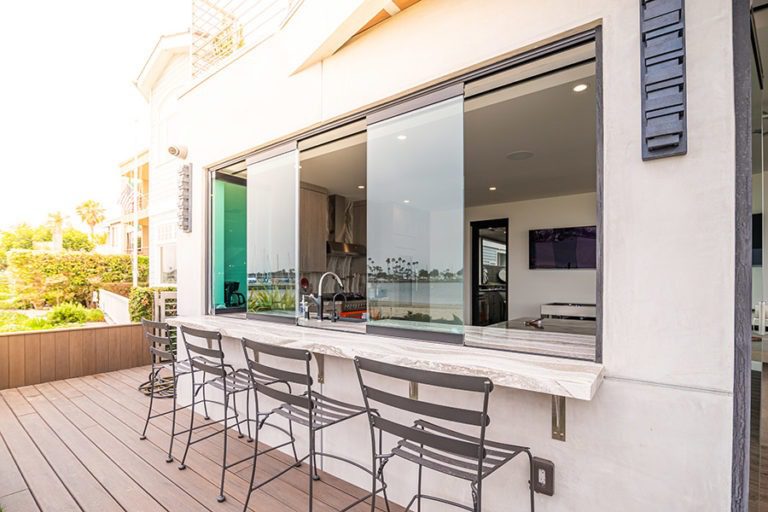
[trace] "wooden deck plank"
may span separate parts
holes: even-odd
[[[332,475],[324,473],[322,481],[315,484],[315,498],[336,510],[343,508],[357,498],[365,496],[368,492]],[[135,392],[135,386],[146,370],[142,368],[136,368],[94,376],[96,381],[115,384],[115,391],[123,392],[126,399],[140,403],[142,417],[146,414],[147,400]],[[260,459],[257,469],[257,479],[265,479],[279,471],[292,462],[290,455],[275,451]],[[280,487],[285,493],[307,492],[308,465],[304,464],[300,471],[290,472],[282,476],[279,481],[272,484]],[[230,434],[230,444],[228,452],[233,454],[232,459],[237,460],[252,455],[253,445],[237,437],[234,429]],[[221,436],[216,436],[210,440],[215,446],[211,448],[203,446],[199,449],[215,462],[220,464]],[[250,479],[250,464],[244,464],[233,469],[246,480]],[[171,404],[167,401],[155,402],[158,412],[167,411]],[[189,420],[188,411],[181,411],[178,415],[183,425],[187,425]],[[361,505],[351,510],[369,510],[371,505]],[[377,499],[377,508],[386,509],[382,499]],[[396,511],[403,509],[392,503],[391,510]],[[165,430],[170,433],[170,419]],[[287,483],[294,488],[283,488],[284,483]],[[125,400],[119,402],[129,407]]]
[[[0,398],[0,432],[13,456],[19,469],[24,477],[31,492],[41,509],[59,512],[68,511],[80,511],[79,507],[41,453],[22,427],[6,402],[4,398]]]
[[[69,377],[78,377],[83,375],[83,340],[85,331],[81,330],[73,330],[70,332],[69,345]]]
[[[0,497],[0,505],[8,512],[32,512],[40,510],[31,493],[27,490],[24,490],[4,497]]]
[[[96,510],[102,512],[119,512],[123,509],[102,486],[99,482],[50,428],[38,414],[30,414],[18,418],[27,433],[33,440],[48,462],[80,506],[87,510]]]
[[[264,489],[271,494],[297,510],[306,509],[307,498],[308,472],[305,464],[301,471],[288,472]],[[338,510],[354,501],[354,497],[325,482],[330,475],[324,475],[324,480],[315,483],[315,509],[320,511],[330,506],[329,510]],[[275,451],[259,459],[257,467],[257,479],[264,480],[291,464],[292,460],[288,456],[275,459]],[[205,456],[214,464],[221,464],[222,436],[215,436],[206,442],[193,445],[193,449]],[[233,429],[230,433],[228,453],[232,460],[240,460],[253,454],[253,445],[238,437]],[[125,399],[121,397],[120,402],[126,408],[137,407],[129,405],[135,396],[139,398],[137,415],[141,418],[142,426],[146,408],[146,400],[141,400],[139,395],[129,387],[121,388],[118,382],[113,390],[123,392]],[[233,468],[244,481],[250,481],[250,464],[244,464]],[[184,428],[188,425],[189,411],[181,411],[178,415]],[[99,375],[94,379],[96,382],[107,381],[120,372]],[[170,433],[170,418],[164,424],[158,419],[153,423],[163,427],[166,433]],[[158,412],[162,412],[171,406],[163,401],[156,402]],[[116,400],[114,393],[107,389],[106,394]],[[358,510],[369,510],[370,507],[361,505]],[[90,378],[84,382],[91,382]]]
[[[0,504],[2,504],[2,497],[22,491],[27,489],[27,485],[23,478],[21,473],[14,460],[3,439],[0,436]]]
[[[119,436],[121,432],[116,423],[111,423],[109,427],[114,427],[117,431],[107,428],[97,423],[80,431],[94,444],[100,447],[105,454],[163,506],[170,510],[179,509],[197,511],[205,511],[209,509],[188,494],[189,489],[184,489],[178,486],[169,476],[177,477],[176,473],[164,475],[132,449],[132,443],[124,444]],[[67,400],[96,422],[94,417],[102,414],[87,397],[83,395]],[[158,460],[163,460],[162,453],[158,451],[154,455]]]
[[[73,411],[76,407],[65,399],[57,401],[63,409],[62,411],[55,407],[51,401],[57,399],[55,388],[49,385],[43,384],[38,387],[39,394],[32,396],[22,393],[29,402],[48,425],[110,494],[119,503],[127,510],[135,509],[150,512],[159,512],[164,509],[119,467],[115,464],[70,421]]]
[[[92,400],[105,410],[105,414],[99,417],[111,428],[120,428],[126,439],[135,440],[136,446],[141,447],[147,444],[146,441],[139,441],[138,437],[144,425],[144,416],[129,411],[125,405],[131,399],[122,399],[118,402],[95,388],[91,388],[90,392],[85,393]],[[212,499],[217,495],[221,472],[221,451],[217,450],[215,456],[209,459],[203,458],[200,454],[201,447],[209,441],[193,445],[187,460],[188,470],[182,473],[186,474],[191,470],[199,474],[206,479],[213,488],[207,495],[207,499]],[[225,483],[225,493],[233,498],[233,503],[238,501],[241,510],[247,487],[246,481],[230,472]],[[259,493],[254,495],[252,506],[253,510],[302,510],[287,507],[272,495]],[[158,430],[153,421],[148,432],[148,439],[153,440],[158,448],[166,452],[170,437],[168,433]],[[178,437],[175,444],[175,452],[179,457],[184,448],[183,439]],[[87,379],[82,379],[75,385],[84,386]],[[165,460],[165,455],[152,460]],[[114,416],[118,423],[114,422],[108,415]],[[171,465],[175,472],[176,464]]]

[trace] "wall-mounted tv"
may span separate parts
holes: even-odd
[[[597,239],[596,226],[575,227],[529,230],[529,269],[595,269],[597,256]]]

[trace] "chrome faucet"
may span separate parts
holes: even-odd
[[[318,318],[321,322],[323,319],[323,286],[324,280],[326,276],[333,276],[341,289],[343,290],[344,286],[342,281],[338,275],[333,272],[326,272],[320,277],[318,289],[319,300],[318,309]]]

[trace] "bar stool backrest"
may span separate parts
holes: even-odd
[[[223,377],[227,374],[224,362],[224,353],[222,349],[221,338],[221,334],[217,331],[210,331],[192,328],[183,325],[179,328],[188,356],[189,362],[193,369],[201,371],[205,374],[209,374],[219,377]],[[192,340],[204,340],[205,347],[198,341],[193,342]]]
[[[285,403],[308,410],[312,408],[312,389],[313,381],[310,371],[310,364],[312,356],[309,351],[278,346],[252,340],[243,337],[241,341],[252,383],[257,392],[276,400]],[[287,370],[262,363],[258,357],[262,353],[288,361],[303,361],[305,365],[305,372],[301,373]],[[264,382],[270,380],[297,384],[303,388],[298,394],[290,391],[282,391]]]
[[[478,458],[478,475],[482,470],[482,461],[486,455],[484,446],[486,426],[491,422],[487,412],[490,392],[493,388],[492,380],[483,377],[456,375],[403,367],[369,359],[356,357],[355,364],[371,426],[417,445],[442,451],[458,456]],[[399,395],[373,387],[365,383],[364,375],[366,373],[453,390],[458,390],[477,393],[479,410],[461,408]],[[478,436],[464,436],[460,438],[454,435],[440,435],[439,428],[424,429],[419,426],[425,417],[478,427]],[[397,410],[412,413],[418,418],[412,425],[406,425],[392,419],[379,409],[372,402],[388,406],[387,410]]]
[[[173,341],[170,336],[170,326],[164,322],[158,322],[142,319],[142,323],[145,340],[147,341],[150,353],[153,357],[152,360],[154,363],[175,362],[175,355],[173,351]]]

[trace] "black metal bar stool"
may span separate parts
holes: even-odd
[[[296,463],[287,467],[264,481],[254,484],[258,457],[262,454],[258,450],[258,441],[259,429],[256,430],[253,463],[248,495],[243,510],[247,510],[251,494],[256,490],[300,465],[307,460],[309,465],[308,493],[309,497],[308,512],[313,511],[313,482],[318,479],[316,464],[316,457],[327,457],[342,461],[358,468],[372,476],[373,480],[377,482],[377,476],[375,472],[356,462],[333,454],[317,451],[315,437],[317,432],[355,417],[366,413],[366,408],[330,398],[314,391],[310,367],[312,355],[309,351],[271,345],[243,338],[242,345],[255,393],[256,409],[259,413],[259,395],[263,395],[283,403],[267,413],[268,416],[277,415],[287,419],[290,431],[294,422],[307,428],[309,435],[309,452],[301,458],[296,457]],[[261,363],[258,356],[262,353],[287,361],[300,361],[304,363],[304,372],[289,371]],[[265,384],[271,379],[298,385],[304,388],[303,392],[293,393],[290,388],[287,392]],[[378,492],[383,492],[388,507],[385,487],[383,483],[378,489],[374,485],[370,493],[340,510],[342,512],[349,510]],[[295,456],[295,442],[291,440],[293,447]]]
[[[182,470],[186,468],[186,459],[190,446],[218,434],[223,434],[223,448],[220,493],[217,497],[218,502],[225,502],[224,487],[226,471],[235,464],[227,464],[227,448],[228,432],[230,428],[236,427],[240,438],[244,436],[240,425],[248,422],[248,418],[241,420],[237,410],[234,394],[251,390],[251,380],[243,370],[235,371],[231,365],[225,364],[221,341],[222,338],[220,332],[195,329],[182,325],[179,330],[186,349],[191,367],[192,402],[189,428],[179,434],[186,433],[188,437],[184,453],[178,469]],[[197,404],[208,402],[218,404],[224,407],[223,428],[199,437],[192,439],[194,431],[212,425],[219,425],[218,420],[195,426],[195,409]],[[223,402],[207,399],[204,392],[208,386],[220,390],[225,398]],[[202,340],[204,344],[193,343],[193,339]],[[206,419],[210,418],[206,409]],[[198,399],[198,395],[202,395],[202,400]]]
[[[188,360],[178,361],[174,339],[171,336],[170,326],[166,323],[141,319],[145,338],[148,344],[151,357],[151,369],[149,375],[149,380],[139,388],[149,393],[150,400],[147,417],[140,439],[145,440],[147,430],[150,420],[167,415],[172,413],[172,421],[171,436],[166,461],[170,463],[174,460],[172,454],[174,438],[181,433],[176,433],[176,414],[178,410],[184,409],[190,406],[177,407],[177,391],[178,377],[191,373],[192,369]],[[172,398],[172,407],[169,411],[153,414],[154,398]],[[171,371],[171,378],[161,378],[160,373],[164,370]]]
[[[378,467],[383,482],[383,466],[393,457],[399,457],[418,465],[417,491],[408,504],[407,511],[415,501],[420,511],[422,500],[429,500],[475,512],[482,511],[482,484],[485,479],[505,464],[524,452],[529,461],[530,510],[534,511],[533,470],[532,455],[529,448],[485,440],[485,434],[490,418],[487,412],[490,392],[494,389],[491,380],[483,377],[465,376],[413,369],[356,357],[355,364],[369,420],[371,432],[373,468]],[[473,392],[481,395],[482,407],[478,410],[461,408],[402,396],[365,384],[364,372],[446,389]],[[440,497],[422,494],[422,472],[425,468],[469,482],[473,503],[472,507]],[[400,439],[389,453],[376,452],[374,438],[376,430],[388,433]],[[393,420],[380,409],[371,409],[372,401],[382,405],[390,411],[413,413],[417,417],[410,426]],[[434,422],[423,417],[477,427],[478,435],[472,436]]]

